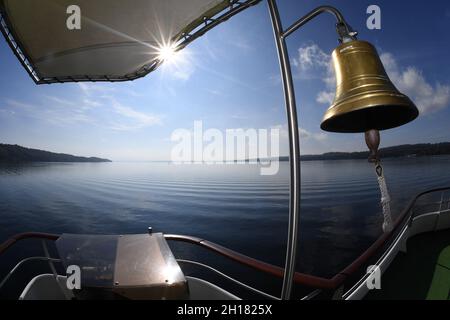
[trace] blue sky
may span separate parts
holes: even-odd
[[[192,129],[194,121],[202,120],[205,128],[280,128],[285,131],[286,119],[276,51],[266,3],[264,1],[220,25],[188,46],[177,58],[177,63],[164,65],[144,78],[127,83],[89,83],[42,85],[36,86],[16,59],[4,40],[0,41],[0,142],[80,155],[105,157],[119,161],[165,160],[170,158],[170,151],[174,144],[170,139],[171,133],[178,128]],[[446,1],[358,1],[343,0],[326,2],[339,8],[353,28],[359,31],[359,39],[369,41],[376,46],[395,85],[415,101],[422,113],[417,120],[403,127],[382,132],[382,146],[410,143],[450,141],[450,34],[450,3]],[[319,126],[334,88],[328,66],[329,56],[337,44],[333,16],[323,15],[289,37],[288,44],[294,76],[302,137],[301,148],[303,154],[313,154],[331,151],[346,151],[363,150],[365,146],[362,134],[336,134],[322,132]],[[324,2],[279,0],[279,8],[285,28],[306,12]],[[366,9],[371,3],[381,7],[382,30],[367,30],[366,25]],[[284,134],[281,154],[287,154]]]

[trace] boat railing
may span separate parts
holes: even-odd
[[[341,271],[331,278],[327,278],[296,272],[294,276],[294,282],[299,285],[321,290],[328,290],[337,291],[344,285],[346,281],[365,265],[369,260],[373,260],[382,247],[389,251],[386,247],[388,240],[396,240],[395,236],[400,234],[404,227],[411,223],[412,219],[423,214],[440,214],[449,211],[450,199],[444,200],[445,192],[450,191],[450,187],[445,187],[430,190],[420,193],[413,198],[395,221],[392,231],[383,234],[365,251],[356,259]],[[197,245],[219,254],[237,262],[247,266],[277,277],[282,278],[284,274],[283,268],[254,259],[219,245],[196,237],[179,235],[168,235],[164,235],[167,240],[180,241]],[[441,192],[441,201],[433,203],[440,206],[438,211],[428,212],[419,213],[414,210],[416,203],[426,195],[434,194]],[[317,292],[313,291],[315,297]],[[395,241],[391,241],[392,246]]]
[[[42,246],[45,256],[36,256],[25,258],[19,261],[6,275],[0,282],[0,291],[6,283],[11,277],[17,271],[24,265],[29,262],[42,261],[46,261],[55,277],[58,275],[55,267],[53,263],[61,263],[61,259],[56,258],[52,258],[49,253],[48,247],[46,241],[49,240],[56,241],[60,236],[55,234],[43,233],[29,232],[27,233],[23,233],[17,234],[6,241],[0,245],[0,255],[5,251],[16,243],[21,240],[28,239],[32,238],[41,240]]]
[[[429,214],[440,215],[444,213],[450,213],[450,198],[446,199],[445,194],[450,191],[450,187],[444,187],[425,191],[415,196],[396,219],[392,230],[383,234],[357,258],[346,267],[331,278],[327,278],[296,272],[294,276],[295,284],[309,288],[313,290],[305,299],[313,298],[325,291],[332,294],[336,298],[342,298],[345,287],[355,285],[347,282],[358,274],[362,275],[366,274],[364,267],[371,261],[380,261],[386,253],[394,246],[404,230],[418,217]],[[215,243],[193,236],[165,234],[165,239],[169,241],[184,242],[201,247],[246,266],[281,279],[284,274],[284,269],[280,267],[255,259]],[[205,264],[195,261],[179,259],[179,264],[192,264],[205,268],[242,287],[270,299],[278,299],[277,297],[261,291],[233,278],[218,270]],[[60,235],[53,234],[32,232],[17,234],[0,245],[0,255],[17,242],[24,239],[35,238],[45,240],[57,240]],[[441,197],[440,201],[431,201],[424,204],[417,204],[426,196],[439,193]],[[24,259],[8,273],[7,278],[0,282],[0,288],[12,274],[24,263],[33,259]],[[420,212],[414,209],[423,205],[437,205],[437,210]],[[50,258],[46,253],[46,257],[32,257],[36,259],[46,259],[52,263],[59,259]]]

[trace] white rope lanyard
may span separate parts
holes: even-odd
[[[375,169],[377,176],[379,186],[381,195],[381,201],[380,199],[383,215],[383,223],[382,227],[384,232],[388,232],[392,230],[393,226],[390,205],[390,198],[383,171],[383,169],[380,162],[375,162]]]

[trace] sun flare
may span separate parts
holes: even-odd
[[[158,50],[158,58],[166,63],[170,63],[175,61],[173,60],[176,60],[177,54],[176,47],[172,45],[162,45]]]

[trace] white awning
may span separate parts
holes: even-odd
[[[237,1],[221,0],[6,0],[0,0],[2,20],[2,31],[19,58],[37,83],[65,82],[70,81],[120,81],[138,78],[153,70],[160,62],[160,49],[178,43],[182,47],[221,21],[259,1]],[[77,9],[74,5],[81,10],[77,21]]]

